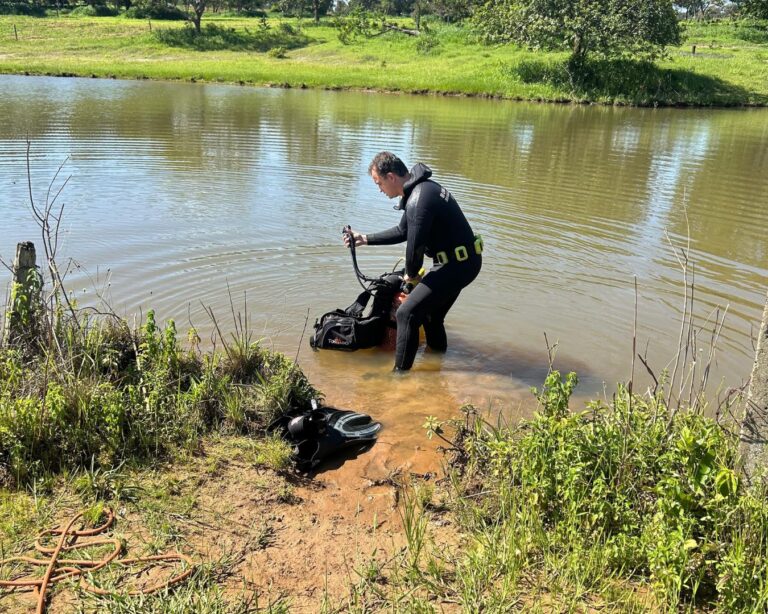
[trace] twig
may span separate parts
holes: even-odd
[[[688,261],[688,250],[690,246],[690,232],[688,232],[688,243],[686,249],[681,249],[681,256],[678,256],[677,249],[672,242],[667,231],[665,230],[665,237],[671,248],[673,253],[679,264],[683,272],[684,297],[683,314],[678,342],[678,346],[672,376],[669,383],[669,388],[666,403],[667,410],[671,407],[673,390],[682,351],[682,345],[688,305],[688,283],[687,279]],[[686,223],[688,224],[687,212],[686,214]]]
[[[544,332],[545,343],[546,345],[548,357],[548,365],[549,371],[552,371],[555,357],[556,349],[558,345],[558,342],[551,346],[550,346],[546,332]]]
[[[635,274],[634,279],[634,308],[633,329],[632,350],[631,375],[628,386],[628,410],[631,415],[632,409],[632,401],[633,387],[635,368],[635,360],[637,340],[637,328],[638,306],[637,276]]]
[[[76,328],[81,331],[81,326],[76,312],[70,301],[63,282],[64,278],[61,274],[56,261],[56,254],[58,249],[60,224],[63,214],[64,204],[60,208],[58,217],[52,214],[52,208],[71,177],[64,180],[53,199],[50,199],[51,190],[68,159],[67,157],[59,166],[53,178],[49,184],[44,205],[42,209],[35,203],[32,187],[30,153],[31,149],[31,141],[27,138],[26,145],[26,155],[27,183],[30,208],[41,230],[41,236],[46,259],[53,286],[51,294],[57,306],[62,297],[73,319]],[[52,229],[50,222],[52,217],[56,222]],[[53,321],[50,325],[55,328]]]
[[[640,360],[653,380],[654,384],[653,396],[655,396],[658,389],[659,383],[657,378],[655,374],[649,365],[647,361],[642,355],[638,354],[637,356]]]
[[[201,302],[201,305],[206,313],[208,314],[212,321],[214,325],[215,330],[218,336],[221,341],[225,351],[229,359],[232,360],[233,359],[231,351],[229,347],[224,338],[220,328],[218,322],[212,309]],[[213,339],[214,343],[215,345],[215,339]]]
[[[689,351],[691,355],[691,365],[690,376],[692,381],[695,376],[696,363],[697,357],[697,338],[693,323],[694,318],[693,311],[695,288],[695,272],[692,264],[690,291],[688,314],[687,335],[686,345],[684,347],[684,352],[683,365],[688,364],[689,356]],[[682,400],[685,378],[681,378],[678,393],[678,404]],[[690,408],[690,388],[689,393],[688,405]]]
[[[294,364],[298,365],[298,359],[301,346],[303,342],[304,335],[307,327],[309,316],[310,308],[308,307],[302,332],[297,349],[296,355],[294,360]]]
[[[707,363],[704,369],[699,394],[703,395],[705,389],[707,384],[711,366],[715,356],[715,352],[721,333],[729,307],[729,305],[726,305],[722,317],[718,324],[719,308],[715,317],[715,325],[713,329],[710,345]]]

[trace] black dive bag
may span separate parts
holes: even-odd
[[[277,419],[267,428],[268,432],[278,434],[293,446],[292,458],[298,471],[307,472],[317,468],[327,457],[334,456],[356,454],[368,449],[374,444],[382,425],[367,415],[329,407],[319,407],[313,399],[311,409],[290,409]]]
[[[390,324],[390,313],[393,297],[400,287],[401,277],[396,274],[388,274],[379,279],[357,297],[355,302],[345,309],[338,309],[324,314],[316,320],[310,342],[311,347],[316,350],[325,349],[352,351],[374,347],[382,343],[387,328]],[[373,302],[369,312],[365,314],[366,308],[372,296]]]

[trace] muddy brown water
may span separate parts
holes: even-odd
[[[182,332],[195,325],[206,343],[213,327],[202,306],[211,306],[225,332],[233,331],[233,311],[247,317],[255,337],[294,358],[332,403],[369,412],[385,423],[383,441],[405,459],[426,442],[421,426],[428,414],[448,418],[465,401],[514,416],[531,411],[530,386],[541,385],[548,366],[547,342],[556,348],[556,367],[579,372],[579,399],[607,394],[630,376],[636,277],[638,290],[637,344],[657,374],[670,364],[677,347],[683,301],[681,268],[670,245],[690,246],[689,278],[695,279],[695,316],[700,327],[698,373],[707,357],[711,327],[703,326],[719,309],[728,311],[710,376],[713,387],[738,385],[748,377],[768,278],[765,235],[768,230],[768,110],[647,110],[377,94],[242,88],[231,86],[2,76],[0,86],[0,256],[10,261],[17,241],[39,239],[27,205],[24,137],[32,140],[31,165],[35,199],[42,202],[58,166],[64,163],[52,194],[70,177],[58,201],[65,204],[59,260],[74,258],[69,287],[80,304],[93,304],[102,293],[118,313],[132,318],[152,307],[162,321],[173,317]],[[409,163],[424,161],[455,196],[486,244],[483,272],[448,315],[449,351],[445,356],[419,354],[413,373],[400,379],[390,375],[391,355],[375,350],[351,354],[311,352],[304,327],[322,312],[350,304],[360,290],[339,234],[344,223],[367,232],[394,226],[400,216],[365,174],[370,157],[380,149],[394,150]],[[362,271],[372,275],[391,269],[404,252],[403,246],[360,249]]]

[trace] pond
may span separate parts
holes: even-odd
[[[104,295],[116,312],[133,320],[152,307],[160,320],[175,319],[182,333],[194,325],[206,343],[213,329],[208,307],[226,333],[234,330],[233,313],[246,317],[255,337],[299,360],[303,369],[334,403],[368,411],[382,419],[404,451],[420,445],[425,415],[452,416],[462,401],[515,414],[531,411],[530,387],[542,384],[552,352],[558,369],[578,371],[580,399],[605,395],[630,378],[636,309],[636,347],[657,376],[674,362],[685,301],[680,249],[688,247],[687,279],[693,281],[698,363],[696,381],[708,361],[714,319],[727,311],[709,376],[713,398],[717,386],[737,386],[749,377],[768,279],[765,236],[768,231],[768,110],[643,109],[532,104],[507,101],[344,92],[244,88],[235,86],[2,76],[0,90],[0,257],[10,262],[18,241],[40,239],[28,206],[25,138],[31,141],[30,163],[34,197],[42,203],[59,166],[54,192],[69,178],[59,198],[64,205],[59,263],[74,259],[68,285],[81,305],[94,304]],[[407,163],[425,162],[456,198],[486,245],[482,274],[462,295],[447,319],[450,351],[444,356],[420,353],[412,375],[397,379],[390,374],[391,354],[376,350],[348,354],[310,351],[307,332],[320,313],[351,304],[359,290],[340,232],[346,223],[362,231],[382,230],[398,223],[399,215],[366,174],[369,159],[382,148],[397,152]],[[375,276],[395,266],[405,246],[360,248],[357,258],[364,273]],[[635,365],[637,386],[651,382],[639,359]]]

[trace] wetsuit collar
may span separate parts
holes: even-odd
[[[400,200],[396,209],[403,210],[405,209],[407,201],[413,189],[417,184],[430,178],[432,174],[431,168],[422,163],[417,163],[410,171],[410,177],[403,186],[404,195]]]

